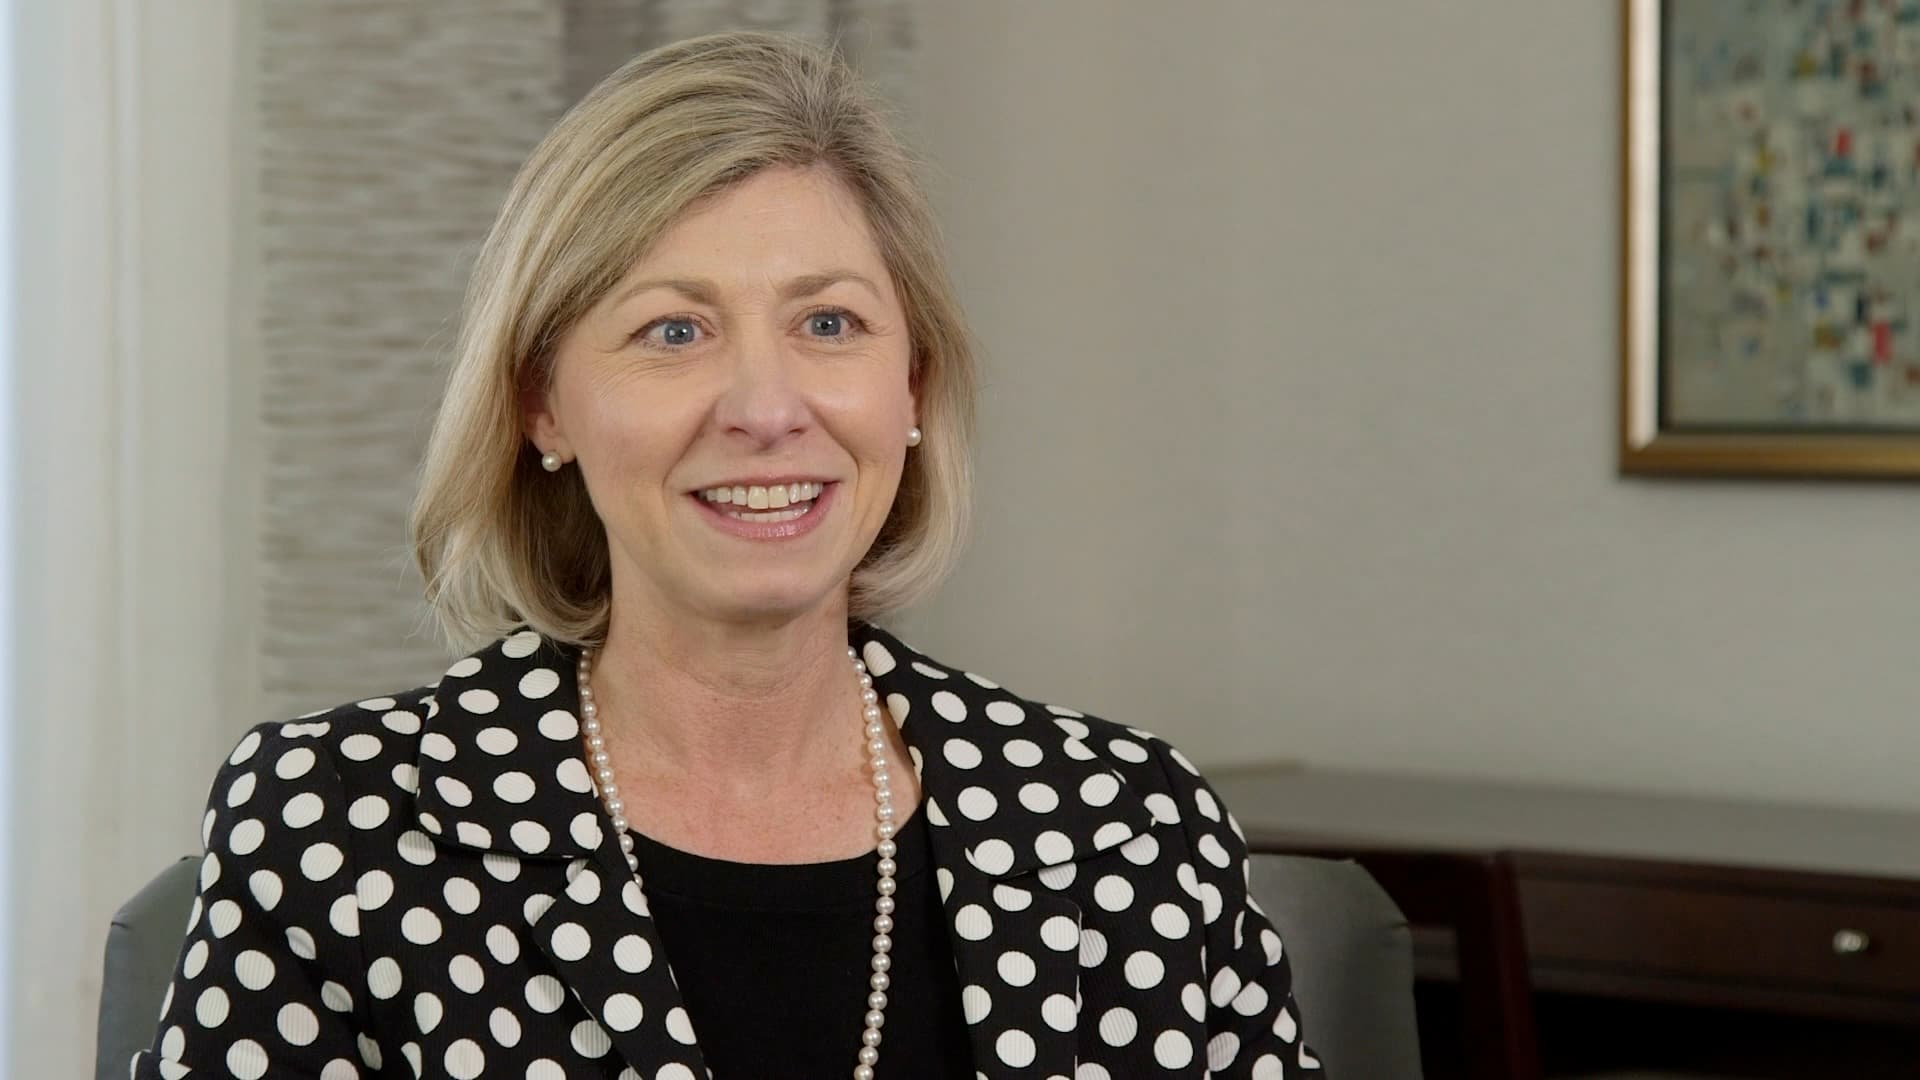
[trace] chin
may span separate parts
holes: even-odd
[[[793,583],[768,582],[759,587],[719,590],[710,595],[709,609],[728,619],[759,620],[799,617],[816,610],[833,597],[833,590],[817,582]]]

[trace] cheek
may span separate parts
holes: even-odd
[[[657,400],[643,404],[632,400],[630,395],[607,394],[596,399],[586,413],[586,441],[579,451],[591,457],[590,480],[623,493],[628,498],[659,486],[661,480],[681,456],[687,440],[687,425],[680,422],[676,414]]]
[[[904,432],[907,425],[896,411],[889,409],[869,417],[861,432],[858,449],[868,498],[872,500],[870,511],[876,517],[883,518],[889,513],[905,471],[909,455],[915,452],[905,446]]]
[[[848,423],[858,428],[863,448],[878,447],[882,456],[890,456],[894,449],[904,449],[905,434],[915,414],[915,402],[908,382],[906,362],[902,361],[886,365],[891,370],[882,378],[866,378],[855,387],[850,387],[841,400],[842,411]]]
[[[861,411],[848,417],[840,429],[845,447],[865,468],[897,473],[901,468],[906,447],[905,434],[910,414],[899,404],[889,400],[884,402],[869,401]]]

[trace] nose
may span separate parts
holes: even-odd
[[[766,447],[805,430],[811,421],[811,412],[803,385],[801,362],[774,332],[737,336],[722,391],[715,407],[715,420],[727,434],[740,433],[756,446]]]

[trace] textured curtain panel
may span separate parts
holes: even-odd
[[[683,37],[725,29],[775,29],[840,40],[849,58],[901,101],[914,45],[908,0],[359,0],[270,0],[259,22],[258,320],[259,372],[263,485],[258,619],[263,701],[271,716],[290,716],[353,696],[414,685],[438,675],[447,658],[435,635],[421,631],[421,585],[407,549],[405,518],[457,328],[459,301],[473,256],[519,163],[567,105],[632,54]]]
[[[565,89],[569,102],[578,98],[601,78],[636,53],[677,39],[726,30],[751,29],[787,31],[840,42],[844,55],[897,102],[902,102],[915,42],[911,0],[567,0],[562,4],[565,20]]]

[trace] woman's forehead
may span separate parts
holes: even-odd
[[[778,288],[794,279],[833,273],[878,284],[886,269],[860,201],[836,176],[824,169],[766,169],[694,204],[662,232],[624,277],[619,292],[642,280],[703,278],[733,287]]]

